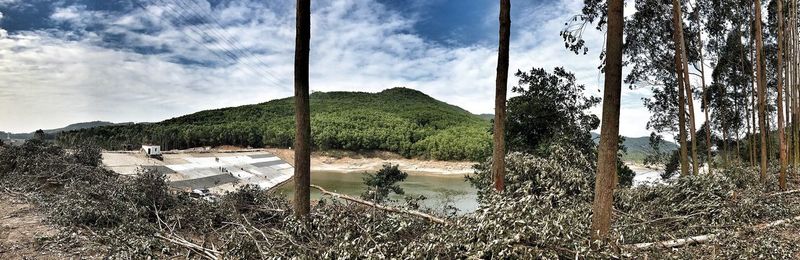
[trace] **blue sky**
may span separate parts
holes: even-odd
[[[59,127],[76,122],[99,120],[118,122],[153,122],[201,110],[262,102],[291,95],[294,36],[294,0],[0,0],[0,129],[20,132]],[[404,86],[420,90],[436,98],[477,113],[492,113],[497,42],[497,0],[338,0],[312,2],[311,89],[318,92],[339,90],[376,92],[390,87]],[[569,18],[578,13],[582,5],[582,0],[512,1],[511,73],[536,67],[552,68],[560,65],[575,73],[580,83],[587,85],[587,95],[601,95],[602,76],[597,70],[604,34],[592,29],[583,34],[590,47],[590,54],[578,56],[565,50],[558,33]],[[650,95],[646,90],[625,90],[623,101],[621,134],[641,137],[650,133],[645,129],[648,113],[641,105],[641,98]],[[509,86],[516,85],[517,78],[509,78]],[[599,105],[592,113],[600,113]]]

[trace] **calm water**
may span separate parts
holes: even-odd
[[[424,195],[427,199],[420,204],[424,206],[436,210],[441,210],[445,204],[452,205],[459,209],[460,214],[472,212],[478,207],[476,190],[466,181],[463,175],[426,175],[409,173],[408,178],[399,184],[404,190],[407,195]],[[347,173],[328,171],[313,171],[311,182],[328,190],[357,197],[364,191],[363,173]],[[659,172],[651,170],[638,172],[634,179],[634,187],[647,183],[660,181]],[[290,199],[292,198],[293,188],[292,182],[288,182],[282,186],[277,188],[276,192],[283,193]],[[311,200],[319,200],[321,196],[320,192],[315,189],[311,189]],[[397,202],[403,202],[402,196],[392,196]]]
[[[446,203],[454,206],[459,209],[459,213],[466,213],[474,211],[478,207],[476,190],[466,181],[463,175],[425,175],[409,173],[408,179],[398,185],[404,189],[406,195],[424,195],[427,199],[421,203],[423,206],[436,210],[441,210]],[[354,196],[358,196],[365,190],[362,178],[363,173],[348,173],[325,171],[313,171],[311,179],[312,184],[318,185],[330,191]],[[289,182],[275,190],[284,194],[292,199],[293,185]],[[311,189],[311,200],[318,200],[321,195],[316,189]],[[391,197],[399,202],[403,202],[402,196]]]

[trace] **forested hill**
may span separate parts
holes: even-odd
[[[312,142],[316,149],[375,150],[386,150],[409,156],[446,160],[478,160],[491,153],[490,123],[458,107],[437,100],[421,92],[406,88],[391,88],[378,93],[350,92],[315,92],[310,95],[312,123]],[[160,144],[163,149],[180,149],[203,146],[232,145],[258,147],[270,146],[277,147],[291,147],[294,135],[294,120],[293,97],[258,104],[203,111],[157,123],[99,127],[62,133],[58,138],[62,144],[71,145],[87,142],[92,142],[108,149],[134,148],[143,143]]]
[[[68,131],[84,129],[103,126],[115,125],[116,123],[109,122],[103,121],[93,121],[89,122],[86,122],[71,124],[65,127],[54,129],[47,129],[43,130],[44,133],[49,134],[56,134],[61,132]],[[8,137],[16,139],[29,139],[33,138],[34,134],[33,132],[29,133],[10,133],[0,131],[0,138],[4,138]],[[130,123],[118,123],[121,124],[132,124]]]

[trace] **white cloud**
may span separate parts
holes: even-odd
[[[79,41],[67,41],[61,34],[50,31],[27,32],[0,39],[0,105],[0,125],[3,130],[22,131],[58,127],[74,122],[94,120],[127,121],[156,121],[204,109],[256,103],[292,95],[294,17],[292,4],[255,1],[230,1],[212,10],[205,1],[198,1],[178,15],[174,12],[181,6],[149,6],[122,16],[114,16],[73,6],[58,9],[51,18],[80,28],[99,21],[108,26],[105,31],[120,35],[123,46],[153,47],[166,48],[171,52],[143,55],[126,48],[103,47],[100,34],[86,32]],[[353,90],[373,92],[396,86],[415,88],[443,101],[460,106],[474,113],[493,113],[496,43],[457,47],[444,46],[411,33],[416,17],[390,10],[373,0],[343,0],[315,3],[312,15],[311,90],[316,91]],[[580,11],[582,0],[564,0],[559,4],[542,5],[523,12],[526,16],[514,17],[509,86],[517,85],[513,72],[537,67],[552,68],[560,65],[575,73],[579,83],[587,85],[587,93],[599,96],[604,76],[598,72],[598,53],[602,48],[603,34],[589,27],[584,35],[591,51],[588,55],[576,55],[566,50],[558,33],[567,19]],[[648,115],[639,98],[647,92],[625,90],[621,134],[637,136],[646,135],[645,125]],[[170,22],[195,12],[214,14],[213,22],[225,27],[202,25],[191,27]],[[214,67],[176,64],[174,60],[187,57],[208,61],[225,61],[229,66]],[[205,44],[220,56],[197,44],[209,38],[203,33],[213,36],[226,35],[229,39],[221,44]],[[246,50],[258,53],[234,62],[227,58],[224,49],[235,52]],[[497,13],[486,13],[486,21],[496,20]],[[156,28],[156,32],[140,33],[146,28]],[[229,49],[228,41],[236,43],[237,49]],[[591,111],[600,115],[600,105]]]

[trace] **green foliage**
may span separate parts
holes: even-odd
[[[659,165],[664,164],[665,159],[666,155],[665,154],[666,152],[661,150],[661,144],[663,141],[663,136],[659,135],[652,131],[649,138],[649,149],[646,156],[644,160],[644,165]]]
[[[622,160],[618,159],[617,162],[617,167],[618,183],[619,187],[626,187],[624,188],[631,187],[633,184],[633,180],[636,174],[633,170],[628,167]]]
[[[481,160],[491,153],[490,123],[462,109],[434,99],[420,92],[405,88],[391,88],[378,93],[348,92],[318,92],[311,94],[312,142],[314,147],[321,150],[340,149],[357,151],[374,150],[383,150],[395,152],[407,157],[414,156],[445,160]],[[57,138],[62,145],[73,146],[83,143],[94,143],[110,150],[135,149],[144,143],[160,144],[164,150],[189,148],[203,146],[234,145],[245,147],[292,147],[294,135],[294,121],[293,98],[285,98],[259,104],[203,111],[157,123],[104,126],[65,132]]]
[[[391,192],[400,195],[405,194],[403,189],[396,184],[405,180],[408,176],[408,174],[398,169],[399,165],[384,164],[382,169],[374,174],[365,173],[363,180],[367,190],[360,196],[365,199],[380,203],[384,202],[388,197]],[[409,201],[414,201],[414,198]]]
[[[509,150],[538,154],[548,153],[546,149],[554,144],[567,144],[583,151],[589,153],[595,148],[590,131],[597,128],[600,122],[596,115],[590,114],[588,110],[598,104],[600,99],[596,97],[584,97],[585,86],[576,84],[574,75],[557,66],[551,74],[543,69],[534,68],[527,72],[518,71],[515,75],[519,78],[519,85],[512,88],[513,92],[520,95],[508,99],[508,114],[506,132]]]
[[[660,176],[663,180],[666,180],[672,178],[677,172],[680,166],[680,160],[679,158],[680,152],[676,150],[671,153],[665,165],[664,172],[661,173]]]
[[[527,195],[541,195],[545,194],[553,200],[549,202],[556,204],[560,198],[575,198],[579,197],[588,202],[592,196],[590,192],[594,184],[594,172],[596,162],[588,158],[583,154],[573,149],[553,147],[553,151],[548,157],[544,157],[516,152],[511,153],[506,156],[506,167],[504,196],[513,197],[519,197]],[[479,201],[483,203],[492,203],[486,200],[489,194],[494,193],[491,184],[491,160],[477,165],[475,174],[465,177],[478,191]]]

